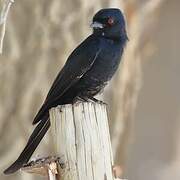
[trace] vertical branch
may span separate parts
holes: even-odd
[[[6,24],[8,13],[11,6],[14,1],[15,0],[6,0],[3,4],[2,2],[3,6],[2,4],[2,9],[0,13],[0,55],[2,52],[3,46],[3,42],[5,34]]]

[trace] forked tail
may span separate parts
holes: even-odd
[[[48,130],[50,126],[50,121],[48,116],[47,116],[41,120],[34,130],[29,139],[27,143],[27,144],[22,152],[16,161],[9,167],[4,171],[4,174],[10,174],[15,172],[21,168],[24,164],[28,162],[33,153],[44,136]]]

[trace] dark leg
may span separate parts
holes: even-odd
[[[73,100],[73,104],[79,102],[88,102],[88,99],[83,97],[78,96]]]
[[[95,98],[91,96],[92,97],[87,97],[94,102],[102,104],[106,104],[104,102]]]
[[[103,104],[107,104],[102,101],[97,99],[92,96],[86,97],[78,96],[74,99],[73,103],[80,102],[93,102]]]

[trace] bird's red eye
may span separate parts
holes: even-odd
[[[114,20],[111,16],[108,20],[108,23],[111,27],[114,23]]]

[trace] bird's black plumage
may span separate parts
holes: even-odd
[[[123,51],[125,45],[127,40],[127,36],[125,28],[125,21],[123,15],[119,9],[111,8],[103,9],[97,12],[93,18],[93,22],[92,25],[93,29],[93,33],[76,48],[69,57],[63,68],[57,76],[42,106],[34,119],[33,124],[38,123],[35,129],[29,139],[24,149],[18,158],[9,168],[4,171],[5,174],[13,173],[19,169],[23,166],[23,164],[27,163],[33,153],[50,126],[49,115],[49,109],[58,105],[72,103],[78,98],[85,99],[90,99],[101,91],[114,74],[118,67]]]

